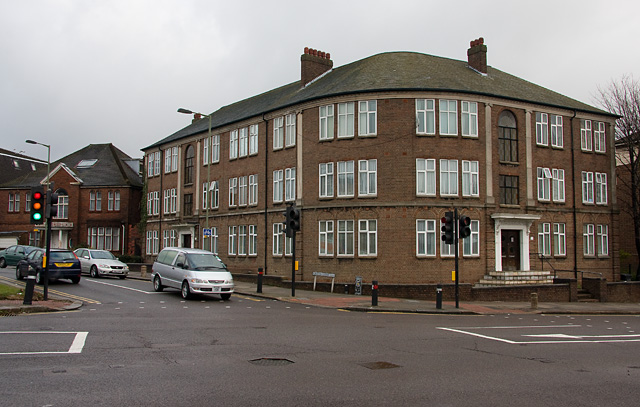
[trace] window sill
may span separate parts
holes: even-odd
[[[519,162],[509,161],[504,161],[500,160],[499,163],[502,165],[506,165],[519,166]]]
[[[499,206],[502,208],[510,208],[519,209],[520,207],[520,205],[518,204],[500,204]]]

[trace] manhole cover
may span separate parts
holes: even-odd
[[[288,365],[294,363],[294,362],[287,359],[277,358],[258,358],[260,359],[255,359],[248,361],[251,363],[256,365],[265,366],[281,366]]]
[[[387,362],[379,361],[377,362],[372,362],[359,364],[362,366],[369,369],[374,370],[387,369],[398,368],[402,366]]]

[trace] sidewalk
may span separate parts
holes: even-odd
[[[291,289],[267,285],[263,285],[261,293],[257,293],[257,283],[235,281],[235,293],[250,296],[286,302],[303,304],[311,306],[366,312],[445,314],[493,315],[498,314],[586,314],[619,315],[640,315],[640,303],[586,302],[539,302],[537,309],[532,309],[530,302],[470,302],[460,301],[458,309],[452,301],[444,301],[441,309],[437,309],[435,301],[429,301],[399,298],[379,297],[377,306],[372,306],[372,300],[370,296],[334,293],[296,289],[295,296],[291,296]],[[18,300],[10,304],[0,301],[0,315],[13,314],[23,312],[34,312],[33,308],[39,307],[38,311],[53,311],[79,308],[82,304],[78,302],[62,307],[53,301],[48,301],[52,304],[35,304],[31,306],[23,306]],[[128,278],[146,281],[150,281],[150,272],[144,278],[140,272],[130,272]]]

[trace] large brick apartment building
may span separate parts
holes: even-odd
[[[460,243],[460,282],[475,283],[491,272],[512,271],[520,277],[541,269],[598,272],[611,281],[619,278],[613,127],[615,117],[603,111],[531,83],[487,65],[487,49],[482,39],[471,42],[467,62],[411,52],[385,52],[334,69],[330,54],[307,48],[301,58],[301,80],[221,108],[210,115],[195,114],[191,124],[144,149],[147,193],[146,252],[149,261],[165,246],[194,246],[216,251],[234,273],[254,272],[261,266],[269,275],[291,275],[291,243],[281,227],[286,204],[293,201],[301,210],[301,229],[296,238],[296,258],[300,263],[298,278],[310,280],[314,271],[335,272],[337,281],[352,282],[356,276],[389,284],[413,284],[451,281],[454,247],[441,243],[440,218],[453,207],[472,218],[471,236]],[[211,237],[204,237],[204,229],[212,229]]]
[[[116,255],[141,253],[143,245],[138,228],[143,182],[140,172],[140,160],[132,158],[111,144],[91,144],[50,164],[49,176],[53,190],[59,194],[58,205],[58,215],[52,219],[51,248],[74,248],[80,246],[110,250]],[[15,236],[19,243],[45,247],[45,225],[30,225],[30,188],[42,184],[46,190],[47,168],[46,163],[33,171],[0,185],[0,208],[4,208],[0,215],[0,233]]]

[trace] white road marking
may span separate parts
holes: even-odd
[[[32,355],[55,354],[76,354],[81,353],[84,347],[88,332],[75,332],[53,331],[8,331],[4,332],[0,332],[0,334],[71,334],[75,334],[74,339],[70,347],[67,351],[43,351],[21,352],[0,352],[0,355]]]
[[[119,285],[105,282],[88,279],[86,281],[94,283],[99,284],[115,287],[128,290],[146,294],[161,294],[161,292],[150,291],[152,292],[137,289],[129,287]]]

